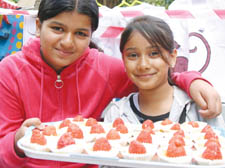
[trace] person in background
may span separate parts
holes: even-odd
[[[218,116],[213,119],[204,119],[198,112],[199,108],[191,98],[182,90],[175,85],[171,79],[171,72],[176,63],[177,50],[174,46],[175,43],[172,31],[167,23],[162,19],[148,15],[137,17],[130,22],[121,35],[120,49],[126,72],[131,81],[137,86],[138,92],[131,93],[129,96],[123,98],[118,101],[113,100],[108,106],[103,113],[105,123],[106,122],[112,122],[117,118],[121,118],[126,122],[135,123],[142,123],[146,120],[151,120],[155,122],[167,119],[168,118],[175,122],[183,123],[186,121],[204,121],[211,125],[224,128],[225,124],[222,115]]]
[[[104,109],[114,97],[123,97],[137,90],[133,83],[127,77],[122,60],[108,56],[89,46],[93,46],[91,40],[92,33],[97,29],[99,20],[99,14],[98,7],[95,0],[42,0],[40,4],[36,21],[36,38],[31,39],[23,46],[22,50],[14,54],[3,59],[0,63],[0,147],[0,168],[16,168],[27,167],[38,168],[47,167],[51,168],[56,167],[72,168],[77,167],[97,167],[94,165],[89,165],[77,163],[54,161],[29,158],[25,156],[24,151],[20,150],[17,145],[18,140],[23,137],[27,128],[32,125],[37,127],[43,122],[52,122],[74,117],[81,114],[84,118],[92,117],[100,120],[101,113]],[[176,84],[187,92],[198,102],[202,109],[201,114],[207,117],[212,117],[221,113],[220,97],[216,90],[196,72],[184,72],[173,76]]]

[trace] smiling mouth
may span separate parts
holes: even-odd
[[[73,54],[75,52],[71,51],[65,51],[57,49],[56,50],[58,51],[59,55],[64,57],[65,56],[69,56]]]
[[[156,74],[154,73],[150,73],[152,74],[141,74],[135,75],[139,78],[148,78],[153,76],[154,75]]]

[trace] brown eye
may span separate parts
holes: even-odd
[[[89,35],[83,32],[76,32],[76,35],[84,37],[87,37]]]
[[[53,30],[63,32],[63,29],[61,27],[53,26],[52,28]]]
[[[157,51],[152,51],[154,52],[150,52],[149,56],[155,58],[153,57],[157,57],[161,54]]]
[[[130,59],[134,59],[139,56],[135,53],[131,53],[126,56]]]

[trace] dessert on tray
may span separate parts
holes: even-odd
[[[187,122],[181,124],[173,122],[168,119],[154,123],[147,119],[143,124],[132,124],[124,122],[121,118],[115,119],[113,123],[98,122],[95,118],[84,118],[81,116],[77,116],[73,118],[67,118],[61,121],[55,122],[44,123],[42,128],[30,127],[23,138],[19,140],[18,144],[20,148],[24,150],[27,156],[36,158],[78,162],[83,162],[87,161],[88,163],[109,165],[122,166],[126,166],[120,161],[126,161],[127,164],[136,162],[141,166],[155,162],[154,166],[162,164],[187,165],[191,166],[195,165],[197,167],[203,165],[217,165],[225,167],[225,143],[224,130],[220,130],[210,126],[205,123],[197,121]],[[88,158],[82,160],[77,157],[80,155]],[[108,160],[101,159],[104,158],[114,158],[108,162]],[[92,156],[98,160],[93,160]],[[135,166],[135,164],[131,164],[131,166]]]

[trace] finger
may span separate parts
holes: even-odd
[[[39,126],[41,123],[41,122],[39,118],[31,118],[26,120],[25,120],[23,124],[21,125],[25,127],[35,126]]]
[[[207,107],[208,111],[208,113],[212,116],[208,116],[211,118],[214,117],[218,114],[218,110],[219,110],[217,106],[218,106],[217,99],[211,100],[213,99],[206,99],[207,105],[208,103],[208,109]]]
[[[222,113],[222,101],[220,96],[219,95],[218,102],[218,112],[219,112],[217,116]]]
[[[216,98],[214,101],[214,102],[209,100],[208,105],[208,114],[209,114],[211,115],[207,117],[211,119],[212,118],[213,118],[217,117],[220,113],[221,115],[222,109],[222,104],[220,100],[220,98]]]
[[[36,125],[35,127],[40,130],[43,130],[45,127],[45,125],[43,124],[39,125]]]
[[[200,94],[195,95],[195,97],[193,97],[193,99],[196,103],[201,109],[206,110],[207,108],[207,104],[205,100],[203,95],[199,93]]]
[[[216,112],[215,117],[221,114],[222,112],[222,103],[220,97],[216,103],[217,114]]]
[[[199,112],[202,117],[206,119],[211,119],[216,117],[220,114],[219,110],[220,112],[220,105],[219,105],[215,107],[217,108],[212,111],[209,110],[211,109],[205,109],[207,110],[200,109]]]
[[[221,113],[221,108],[222,108],[220,104],[220,97],[218,96],[217,95],[216,99],[211,99],[211,98],[204,95],[204,93],[202,93],[199,99],[201,100],[199,101],[205,101],[200,103],[204,104],[203,105],[203,109],[201,106],[201,110],[199,110],[200,115],[204,118],[209,119],[215,118],[217,115]]]
[[[214,118],[212,117],[214,116],[210,115],[210,113],[208,109],[205,110],[201,109],[200,109],[199,112],[202,117],[206,119]]]

